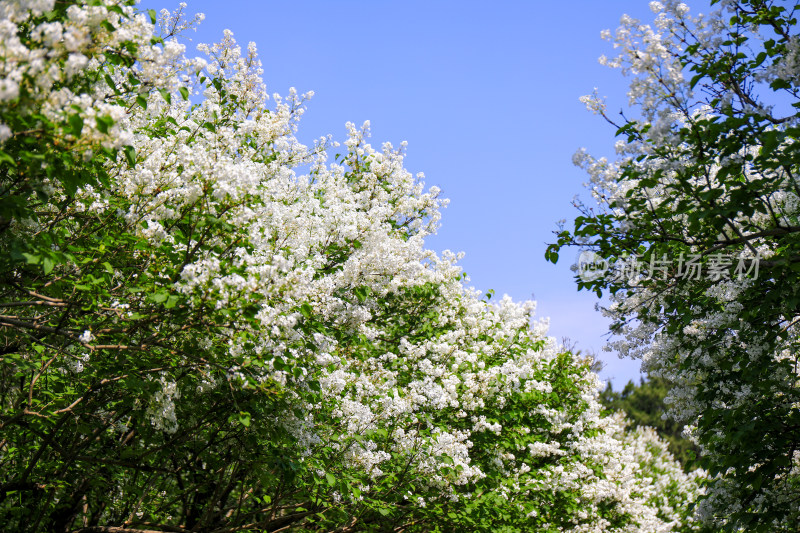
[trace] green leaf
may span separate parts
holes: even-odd
[[[83,119],[79,114],[69,115],[68,122],[71,129],[71,133],[76,137],[80,136],[84,123]]]
[[[157,14],[155,10],[153,9],[147,9],[147,13],[150,19],[151,24],[156,24],[157,20]]]
[[[358,301],[362,303],[365,302],[369,293],[369,289],[366,287],[362,286],[354,288],[354,293],[357,297]]]
[[[330,473],[326,473],[325,476],[327,482],[330,486],[334,486],[336,483],[336,478]]]
[[[168,297],[169,297],[169,293],[165,291],[161,291],[151,295],[151,299],[155,302],[158,303],[163,303],[163,302],[167,301]]]
[[[130,167],[135,167],[136,161],[136,152],[134,146],[125,146],[124,149],[124,153],[127,161]]]
[[[50,258],[49,257],[45,257],[43,261],[43,269],[45,274],[48,274],[53,270],[54,266],[54,261]]]
[[[550,262],[554,264],[558,263],[559,256],[558,251],[558,245],[550,245],[546,250],[545,255],[545,259]]]
[[[24,253],[20,254],[26,259],[26,264],[37,264],[41,261],[41,256],[37,256],[29,253]]]
[[[113,126],[114,122],[111,117],[103,116],[96,116],[95,118],[97,125],[98,130],[103,134],[107,134],[110,128]]]
[[[189,92],[187,88],[185,87],[181,87],[179,90],[180,93],[184,101],[188,100],[189,96]]]

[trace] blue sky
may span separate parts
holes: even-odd
[[[290,87],[315,92],[297,135],[304,143],[329,133],[343,141],[346,122],[371,121],[373,144],[408,142],[406,166],[412,173],[425,172],[427,185],[438,185],[451,203],[444,211],[440,233],[427,241],[430,248],[466,252],[461,264],[477,289],[538,301],[537,316],[550,316],[550,335],[570,338],[579,350],[596,352],[607,366],[600,374],[618,389],[629,379],[639,380],[639,363],[602,352],[608,322],[595,310],[596,296],[577,291],[569,265],[577,259],[578,250],[562,253],[558,266],[544,261],[544,252],[559,219],[572,220],[577,213],[570,202],[577,193],[585,197],[585,174],[571,163],[573,152],[584,146],[593,155],[613,156],[614,129],[577,100],[597,87],[600,94],[608,97],[609,111],[623,108],[627,101],[625,80],[619,73],[597,64],[598,56],[614,54],[612,46],[600,38],[601,29],[615,29],[623,12],[649,23],[653,18],[646,1],[619,0],[515,1],[357,1],[187,0],[187,13],[203,12],[207,17],[198,31],[189,33],[188,53],[197,42],[215,42],[229,28],[243,47],[254,40],[264,65],[268,92],[286,94]],[[139,8],[174,9],[178,2],[144,0]],[[708,3],[688,2],[693,10],[707,11]]]

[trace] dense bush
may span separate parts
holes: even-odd
[[[589,172],[599,208],[584,207],[572,230],[563,230],[547,254],[554,262],[561,246],[583,246],[585,270],[578,276],[579,287],[612,294],[608,312],[620,337],[612,346],[622,354],[641,358],[645,372],[675,384],[666,399],[671,417],[689,428],[702,452],[702,463],[714,478],[699,508],[704,519],[733,531],[796,531],[800,512],[798,489],[800,466],[800,372],[798,324],[800,317],[800,155],[797,141],[800,123],[800,38],[797,31],[797,2],[763,0],[723,1],[713,14],[693,16],[685,4],[673,1],[650,3],[657,17],[652,27],[626,16],[612,38],[621,55],[604,61],[631,77],[629,96],[634,113],[616,123],[596,94],[585,99],[589,107],[617,126],[617,162],[579,153],[574,160]]]
[[[191,25],[176,14],[161,13],[161,35],[154,34],[155,13],[137,13],[131,2],[30,0],[0,3],[0,422],[0,521],[8,531],[539,531],[660,531],[693,529],[686,510],[699,493],[700,473],[684,474],[652,431],[625,432],[621,417],[601,417],[597,379],[582,360],[561,349],[531,318],[534,305],[505,299],[493,305],[465,285],[455,257],[427,252],[422,242],[435,228],[442,200],[403,168],[402,148],[369,146],[366,128],[350,126],[342,149],[327,137],[308,148],[294,138],[305,96],[268,99],[254,45],[243,53],[228,32],[221,43],[203,48],[206,58],[187,58],[174,35]]]

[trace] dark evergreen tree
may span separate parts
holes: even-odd
[[[684,467],[686,471],[696,468],[696,457],[698,449],[690,440],[682,436],[683,426],[672,419],[663,417],[666,410],[664,400],[670,388],[669,382],[661,378],[650,377],[646,380],[641,378],[639,385],[630,380],[621,391],[615,392],[610,382],[600,396],[602,404],[610,411],[623,411],[635,426],[647,426],[652,427],[658,432],[659,436],[669,443],[669,450]]]

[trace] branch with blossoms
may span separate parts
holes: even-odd
[[[684,521],[700,490],[702,473],[685,474],[651,435],[626,431],[622,418],[605,416],[598,401],[598,380],[585,360],[546,336],[546,324],[533,321],[534,303],[492,302],[467,285],[456,254],[427,251],[424,238],[435,232],[445,199],[404,168],[405,145],[372,147],[367,126],[348,124],[341,152],[329,136],[306,148],[295,137],[308,95],[268,96],[254,43],[243,50],[227,31],[218,44],[200,46],[204,58],[188,58],[177,34],[193,26],[182,18],[183,6],[173,13],[139,13],[128,0],[43,2],[27,10],[12,2],[2,13],[0,66],[6,76],[0,84],[0,333],[3,337],[0,358],[0,521],[14,531],[274,531],[583,530],[607,527],[661,530]],[[654,485],[670,487],[658,501],[646,495]]]
[[[598,211],[583,208],[572,230],[560,230],[546,257],[555,262],[562,247],[576,246],[595,252],[588,256],[597,265],[621,264],[632,257],[644,264],[622,277],[612,268],[577,275],[578,287],[613,295],[605,311],[618,335],[608,348],[643,360],[643,369],[674,384],[668,399],[670,417],[689,426],[712,478],[697,515],[711,527],[752,531],[791,531],[798,515],[792,499],[798,470],[796,441],[790,435],[798,421],[789,407],[798,400],[798,242],[800,198],[795,147],[798,113],[778,111],[786,99],[796,108],[797,40],[794,36],[797,7],[767,0],[720,3],[720,10],[707,15],[690,16],[688,6],[679,2],[650,3],[657,16],[652,26],[625,16],[613,39],[622,54],[601,61],[631,77],[629,99],[640,117],[617,127],[617,162],[595,159],[580,151],[574,161],[590,174],[593,197],[601,204]],[[687,276],[661,263],[689,256],[697,258],[697,267],[713,271],[713,276]],[[720,270],[722,264],[739,264],[748,272],[758,265],[758,276],[734,276]],[[606,115],[596,96],[585,100],[591,110]]]

